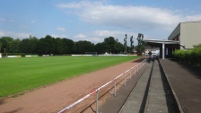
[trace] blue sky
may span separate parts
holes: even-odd
[[[90,41],[94,43],[101,42],[107,37],[112,36],[116,38],[122,43],[126,33],[130,37],[132,36],[137,37],[137,33],[143,33],[146,39],[166,39],[169,35],[180,22],[191,21],[201,21],[201,0],[0,0],[0,37],[5,36],[10,36],[14,38],[19,38],[21,39],[30,37],[29,35],[35,36],[38,38],[45,37],[46,35],[50,35],[54,37],[68,38],[75,41],[82,40],[86,40]]]

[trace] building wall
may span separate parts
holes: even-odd
[[[201,44],[201,21],[198,21],[194,22],[184,22],[180,23],[180,44],[185,46],[186,49],[190,49],[193,48],[194,44],[195,45]]]
[[[179,24],[170,35],[168,38],[168,40],[172,40],[176,37],[180,35],[180,24]]]

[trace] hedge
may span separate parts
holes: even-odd
[[[195,46],[194,47],[192,50],[177,50],[173,52],[174,57],[178,60],[181,61],[192,63],[194,65],[196,65],[201,66],[201,44]]]

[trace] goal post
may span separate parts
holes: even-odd
[[[85,55],[97,56],[97,52],[85,52]]]

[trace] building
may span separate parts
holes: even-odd
[[[177,49],[192,49],[194,45],[196,45],[201,44],[201,21],[194,21],[190,22],[182,22],[178,24],[178,25],[169,36],[167,40],[151,40],[153,39],[148,40],[144,40],[147,44],[153,47],[159,47],[160,49],[160,57],[164,59],[164,58],[168,57],[172,57],[172,52]]]
[[[178,25],[173,31],[168,38],[168,40],[170,40],[179,41],[180,45],[180,49],[192,49],[194,45],[196,45],[201,44],[201,21],[194,21],[190,22],[182,22],[178,24]]]

